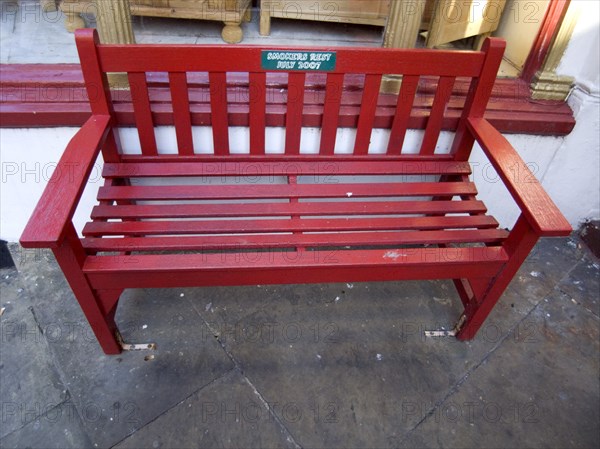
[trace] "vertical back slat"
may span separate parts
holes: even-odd
[[[186,155],[194,155],[192,132],[191,116],[190,109],[187,80],[187,76],[185,72],[170,72],[169,76],[171,96],[176,134],[179,154]]]
[[[291,72],[288,78],[288,94],[286,120],[285,154],[300,154],[300,146],[304,100],[305,72]]]
[[[474,142],[474,138],[467,128],[467,117],[483,117],[484,112],[490,97],[497,75],[498,69],[501,64],[506,44],[504,40],[497,38],[487,38],[481,50],[486,53],[484,63],[479,78],[473,78],[463,109],[463,112],[457,128],[451,150],[451,154],[454,154],[456,160],[463,161],[468,160]]]
[[[266,73],[250,73],[249,77],[250,101],[249,115],[250,138],[250,154],[265,154],[266,105]]]
[[[148,90],[146,76],[145,72],[130,72],[128,76],[136,124],[138,131],[141,146],[142,154],[147,155],[157,155],[157,148]]]
[[[426,128],[420,151],[420,155],[430,155],[434,154],[435,148],[442,126],[444,113],[449,99],[451,95],[455,79],[454,77],[447,77],[440,77],[430,114]]]
[[[379,97],[379,92],[382,74],[367,74],[365,78],[360,113],[358,121],[354,150],[354,154],[364,155],[368,154],[369,145],[375,117],[376,109]]]
[[[320,148],[319,152],[323,155],[329,155],[334,154],[336,138],[339,120],[339,116],[341,100],[343,90],[344,74],[336,73],[331,73],[327,75],[326,88],[324,102],[323,116],[321,130]]]
[[[211,122],[213,135],[214,151],[214,155],[227,155],[229,151],[228,118],[227,99],[226,72],[209,72],[211,114]]]
[[[114,118],[115,116],[107,77],[100,67],[98,51],[99,39],[98,35],[95,29],[79,29],[75,31],[77,48],[89,101],[91,106],[92,114],[109,115]],[[103,157],[105,162],[118,162],[120,159],[120,142],[112,128],[108,134],[104,145],[102,149]]]
[[[396,111],[392,125],[389,142],[387,148],[387,154],[401,154],[404,141],[410,118],[419,81],[419,76],[412,76],[404,75],[401,84],[401,88],[397,100]]]

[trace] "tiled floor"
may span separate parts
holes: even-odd
[[[452,326],[461,306],[451,282],[403,282],[126,291],[116,319],[127,342],[157,342],[157,351],[124,352],[121,356],[103,356],[51,253],[10,246],[16,268],[0,270],[2,293],[0,391],[2,405],[1,448],[103,448],[298,447],[361,448],[372,447],[517,448],[526,447],[579,448],[599,447],[599,263],[577,239],[546,239],[539,243],[475,340],[464,344],[451,338],[425,338],[423,330]]]

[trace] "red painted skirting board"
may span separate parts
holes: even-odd
[[[75,64],[0,64],[0,127],[35,127],[80,126],[91,115],[79,65]],[[571,109],[565,102],[536,101],[530,100],[530,92],[526,83],[519,79],[498,79],[485,117],[502,132],[544,135],[566,135],[573,129],[575,122]],[[155,125],[167,125],[173,122],[166,74],[160,73],[149,75],[151,98]],[[227,79],[232,87],[229,93],[229,118],[231,126],[248,126],[248,102],[247,75]],[[200,73],[191,75],[188,80],[193,87],[190,91],[192,123],[196,125],[208,124],[210,119],[210,106],[206,75]],[[320,126],[324,88],[324,78],[322,74],[307,76],[306,104],[302,120],[305,126]],[[339,126],[355,126],[359,115],[363,80],[359,77],[347,77]],[[428,77],[422,81],[415,103],[418,107],[413,110],[409,124],[409,128],[424,129],[435,91],[436,80]],[[275,76],[268,81],[274,85],[267,93],[267,126],[283,126],[285,118],[285,96],[278,84],[279,79]],[[443,129],[454,130],[458,119],[458,113],[468,86],[466,81],[457,80],[443,123]],[[375,120],[375,127],[387,128],[391,126],[396,101],[395,96],[381,94]],[[128,91],[116,91],[112,94],[119,99],[116,109],[119,125],[133,125],[133,114]]]

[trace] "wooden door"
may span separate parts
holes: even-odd
[[[488,34],[497,29],[507,0],[437,0],[430,23],[426,46],[430,48],[468,37]]]

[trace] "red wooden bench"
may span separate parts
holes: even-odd
[[[247,46],[156,45],[100,45],[93,30],[78,30],[76,40],[93,114],[71,141],[21,237],[22,246],[51,248],[105,353],[114,355],[122,350],[114,316],[121,292],[127,288],[373,281],[452,278],[465,308],[455,329],[458,339],[472,339],[540,236],[567,236],[572,229],[506,139],[483,117],[505,46],[501,39],[488,39],[481,52],[347,48],[273,50]],[[478,198],[468,161],[474,141],[478,141],[522,212],[510,233],[501,228]],[[132,101],[142,154],[122,154],[115,127],[119,124],[105,73],[128,72]],[[369,153],[382,74],[403,74],[387,150],[381,154]],[[365,77],[352,154],[335,152],[336,134],[344,113],[341,98],[344,76]],[[440,77],[420,148],[403,144],[420,77]],[[472,79],[450,153],[437,154],[436,145],[456,76]],[[98,189],[97,202],[80,238],[72,223],[73,214],[100,151],[104,160],[104,184]],[[305,100],[308,65],[298,64],[320,58],[319,75],[327,79],[321,107]],[[267,72],[277,72],[277,65],[287,67],[287,104],[267,106]],[[176,134],[168,156],[156,142],[154,111],[171,112]],[[211,92],[207,110],[190,108],[189,72],[203,72]],[[232,114],[246,113],[250,152],[240,155],[228,140]],[[273,155],[265,132],[269,114],[285,114],[285,152]],[[300,150],[301,129],[307,124],[305,108],[320,116],[320,140],[312,155]],[[165,72],[171,96],[150,102],[148,72]],[[192,125],[211,125],[214,150],[205,155],[194,141]],[[231,88],[226,96],[228,78],[245,72],[249,101],[239,102]]]

